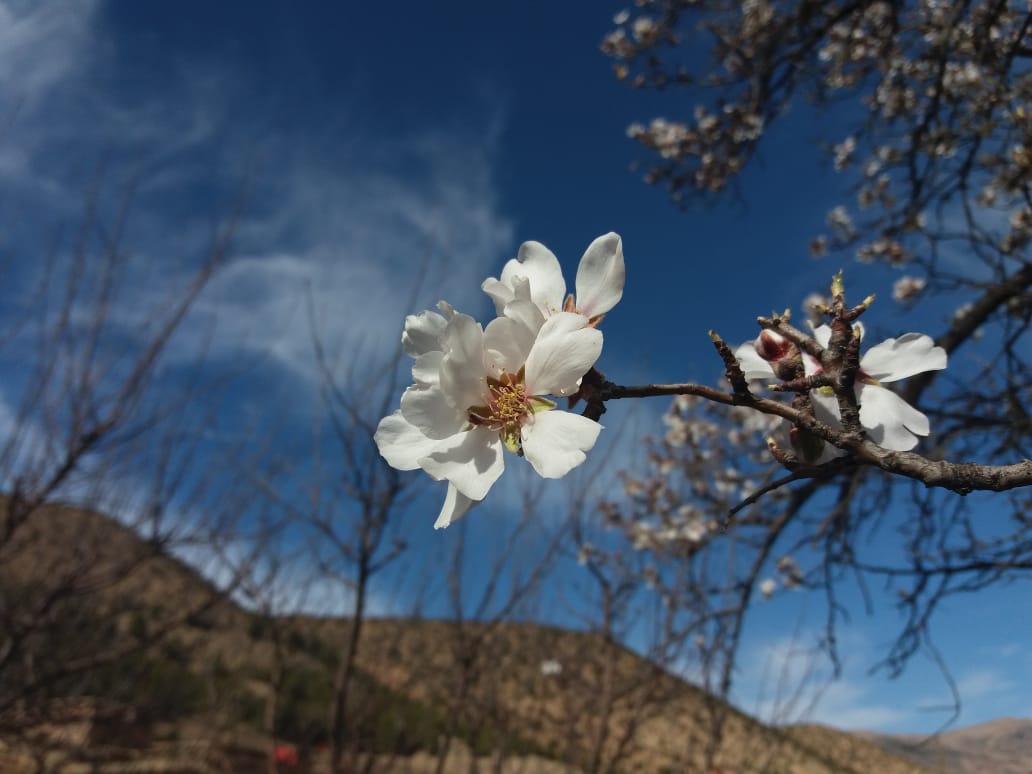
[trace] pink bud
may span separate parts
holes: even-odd
[[[787,356],[793,349],[792,343],[787,339],[781,335],[773,331],[765,329],[760,334],[756,340],[754,346],[757,353],[760,357],[769,362],[775,362]]]

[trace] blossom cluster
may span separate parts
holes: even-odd
[[[860,423],[869,438],[885,448],[897,451],[909,451],[930,432],[929,419],[896,393],[882,385],[928,371],[945,369],[948,355],[926,334],[908,333],[898,338],[890,338],[871,348],[861,357],[853,388],[858,406]],[[825,371],[822,363],[813,355],[800,351],[798,347],[776,331],[765,329],[754,342],[746,342],[734,352],[747,380],[763,380],[766,384],[776,378],[787,382],[799,375],[800,366],[804,376],[813,377]],[[811,390],[808,394],[815,418],[834,428],[842,428],[839,400],[830,386]],[[791,433],[792,445],[808,463],[818,464],[840,454],[839,450],[813,438],[808,445],[798,433]],[[833,330],[827,325],[813,327],[813,337],[821,348],[828,349]],[[865,329],[861,323],[853,325],[853,335],[862,341]]]
[[[871,2],[845,6],[832,2],[778,4],[765,0],[717,4],[701,0],[637,0],[613,18],[615,28],[600,41],[619,78],[635,88],[685,89],[683,113],[631,123],[627,134],[650,152],[643,166],[647,182],[665,184],[677,202],[694,195],[705,197],[732,185],[751,160],[763,135],[801,95],[820,105],[839,105],[843,99],[855,100],[861,117],[845,136],[824,137],[834,170],[850,175],[857,199],[829,209],[826,231],[811,242],[814,255],[849,249],[860,262],[889,264],[933,281],[942,270],[936,257],[944,242],[956,240],[959,221],[968,224],[973,255],[993,271],[1023,257],[1032,242],[1032,211],[1026,199],[1032,176],[1032,80],[1027,69],[1029,14],[1028,4],[982,0],[961,4],[932,0],[909,3]],[[914,296],[901,290],[905,302]]]
[[[399,410],[381,420],[373,438],[387,463],[399,470],[422,469],[434,479],[447,482],[447,495],[434,527],[446,527],[484,499],[503,471],[505,450],[525,458],[541,477],[558,479],[583,462],[599,436],[601,425],[586,417],[559,409],[552,398],[573,396],[601,353],[604,339],[598,324],[622,297],[625,273],[622,243],[618,234],[610,233],[593,240],[582,257],[576,279],[576,294],[566,295],[566,284],[557,258],[546,246],[534,241],[523,243],[516,258],[506,262],[499,278],[489,277],[480,286],[494,303],[497,316],[485,326],[446,303],[405,319],[402,341],[404,352],[413,358],[411,386],[403,393]]]

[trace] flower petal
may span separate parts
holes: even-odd
[[[433,450],[439,441],[427,437],[423,432],[404,418],[399,410],[381,420],[374,435],[374,440],[381,454],[390,466],[399,470],[413,470],[420,467],[418,460]]]
[[[425,436],[436,441],[450,437],[461,431],[468,420],[466,412],[453,406],[446,398],[440,387],[432,385],[426,386],[415,385],[407,388],[401,399],[401,414],[407,422],[415,427]]]
[[[528,241],[521,245],[517,258],[507,262],[501,274],[501,282],[515,290],[514,280],[518,277],[524,277],[530,282],[530,298],[540,307],[548,313],[553,313],[562,309],[566,291],[566,286],[558,259],[547,247],[537,241]],[[497,312],[501,314],[505,305]]]
[[[498,433],[486,428],[476,427],[440,442],[434,450],[419,461],[420,467],[437,480],[448,480],[465,496],[474,500],[482,500],[504,470],[503,447]]]
[[[537,305],[528,299],[517,299],[506,306],[504,312],[505,317],[515,320],[529,330],[536,337],[546,319]]]
[[[484,332],[484,347],[487,353],[487,361],[495,377],[501,371],[516,373],[524,365],[535,341],[537,329],[531,329],[520,320],[512,319],[508,315],[491,320]],[[516,301],[505,308],[518,307],[525,304],[540,316],[540,312],[534,304],[528,301],[522,302]]]
[[[741,345],[735,350],[734,354],[747,380],[762,380],[766,383],[770,383],[776,378],[770,363],[762,358],[756,351],[753,340]]]
[[[881,382],[890,382],[928,371],[945,369],[947,365],[947,354],[944,349],[935,345],[933,339],[927,335],[915,333],[908,333],[896,339],[890,338],[867,351],[861,359],[861,368],[865,374]]]
[[[481,289],[491,298],[495,305],[497,314],[501,315],[506,305],[514,300],[515,296],[513,288],[497,278],[491,277],[482,282]]]
[[[446,318],[440,314],[428,310],[416,315],[410,315],[406,316],[402,338],[403,352],[413,357],[417,357],[427,352],[442,349],[442,340],[447,322]]]
[[[424,385],[431,386],[439,384],[439,373],[443,355],[442,351],[428,351],[417,357],[416,358],[411,371],[414,382],[418,385]]]
[[[907,451],[916,446],[919,439],[915,436],[927,436],[930,431],[929,419],[891,390],[875,385],[862,385],[858,393],[860,404],[860,420],[871,440],[883,447],[897,451]]]
[[[437,519],[434,524],[435,529],[445,528],[459,519],[478,502],[463,495],[449,482],[445,501]]]
[[[523,426],[521,435],[524,454],[537,473],[545,478],[560,478],[587,459],[585,453],[593,447],[602,428],[600,424],[580,415],[558,410],[537,413]]]
[[[605,314],[614,307],[623,295],[623,284],[626,274],[623,264],[623,244],[619,235],[611,231],[595,239],[586,249],[577,270],[577,308],[586,318]]]
[[[600,355],[603,343],[603,335],[597,329],[585,327],[588,320],[584,316],[569,312],[563,312],[554,315],[545,321],[527,358],[525,375],[528,394],[537,395],[563,395],[575,392],[581,378],[594,364]]]
[[[814,327],[811,323],[813,337],[821,347],[825,348],[829,347],[832,330],[828,325],[824,324]]]
[[[621,300],[625,279],[625,268],[622,241],[619,235],[611,232],[595,239],[586,250],[579,264],[576,280],[576,303],[580,311],[589,318],[608,312]]]
[[[444,353],[440,369],[440,386],[447,400],[455,407],[464,410],[484,402],[485,374],[483,331],[479,323],[467,315],[457,313],[448,323],[443,339]]]
[[[826,394],[818,390],[813,390],[809,393],[814,410],[814,417],[819,421],[834,429],[841,429],[841,415],[837,397],[833,394]]]

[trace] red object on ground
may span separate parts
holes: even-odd
[[[299,761],[297,752],[294,746],[282,744],[275,747],[274,752],[274,756],[276,763],[284,765],[289,767],[293,767],[297,765]]]

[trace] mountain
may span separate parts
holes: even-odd
[[[864,734],[887,750],[907,756],[920,763],[948,774],[1029,774],[1032,770],[1032,719],[1003,718],[949,731],[933,737],[925,737],[914,735]]]
[[[269,751],[278,744],[281,770],[325,770],[326,723],[342,651],[353,622],[343,619],[264,615],[238,606],[190,567],[168,554],[163,539],[144,540],[133,530],[98,513],[56,504],[44,506],[7,538],[6,501],[0,500],[0,771],[68,770],[80,764],[95,772],[132,770],[208,772],[266,770]],[[702,771],[716,732],[715,771],[799,774],[925,774],[943,769],[876,740],[817,726],[782,728],[766,726],[599,635],[531,624],[373,618],[364,622],[347,708],[348,767],[368,764],[370,771],[469,771],[478,760],[500,771],[567,772],[590,770],[661,772]]]

